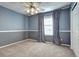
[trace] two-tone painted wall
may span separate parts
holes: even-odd
[[[28,17],[13,11],[6,8],[0,6],[0,46],[2,46],[12,43],[22,40],[25,38],[25,34],[24,31],[19,31],[21,30],[25,30],[25,27],[27,31],[28,25],[27,26],[28,21]],[[26,25],[25,23],[26,21]],[[27,35],[26,34],[26,36],[27,36]]]
[[[70,9],[68,8],[66,9],[61,10],[60,17],[59,32],[60,30],[60,37],[63,44],[70,44]],[[32,30],[38,30],[38,15],[33,15],[35,16],[31,16],[29,20],[30,24],[29,22],[29,29]],[[33,39],[38,38],[37,34],[39,33],[36,31],[30,31],[30,38],[35,38]],[[46,35],[45,37],[46,41],[50,41],[51,42],[53,38],[53,37],[49,35],[50,36]],[[46,13],[44,13],[44,15],[49,14],[53,14],[50,12]]]
[[[68,9],[62,9],[60,15],[60,16],[59,29],[61,41],[63,44],[69,44],[70,46],[70,8],[66,8]]]
[[[38,15],[30,16],[29,17],[18,13],[8,9],[0,6],[0,46],[6,45],[11,43],[19,41],[27,38],[38,39]],[[61,12],[61,17],[60,22],[59,26],[60,24],[60,35],[63,40],[63,42],[68,42],[70,39],[70,32],[68,32],[70,29],[70,20],[69,16],[70,18],[69,11],[70,10],[65,10]],[[45,36],[47,41],[52,41],[52,36]],[[45,14],[47,14],[46,12]]]
[[[38,15],[33,15],[35,16],[30,16],[29,19],[29,31],[30,29],[29,34],[29,38],[36,39],[38,39]]]

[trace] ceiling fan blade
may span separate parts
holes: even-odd
[[[40,11],[44,11],[46,9],[40,9]]]
[[[30,2],[24,2],[25,6],[27,3],[27,5],[31,5]]]
[[[24,5],[25,8],[29,8],[31,6],[26,6]]]
[[[29,7],[31,4],[28,2],[24,2],[23,5],[25,7]]]
[[[35,7],[39,8],[40,7],[40,3],[38,2],[37,2],[33,4]]]

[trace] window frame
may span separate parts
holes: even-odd
[[[52,14],[44,15],[44,33],[46,36],[52,36],[53,35],[53,18],[52,18]],[[45,24],[46,17],[48,19],[48,18],[51,19],[51,21],[52,23],[50,24],[49,22],[48,24]],[[45,28],[45,27],[51,27],[52,28],[51,31],[50,31],[50,28],[48,29]],[[46,30],[49,30],[48,32],[50,32],[49,34],[48,33],[46,33]],[[46,30],[45,29],[46,29]]]

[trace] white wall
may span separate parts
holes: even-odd
[[[76,55],[77,56],[79,56],[79,4],[78,2],[74,10],[72,11],[71,12],[71,47]]]

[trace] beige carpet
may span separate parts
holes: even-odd
[[[0,48],[0,56],[3,57],[74,57],[75,56],[72,50],[67,47],[63,46],[58,46],[52,43],[47,43],[37,42],[34,40],[25,40],[25,41],[15,44],[12,45],[4,48]]]

